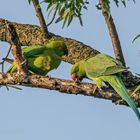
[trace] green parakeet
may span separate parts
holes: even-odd
[[[99,54],[94,57],[90,58],[86,60],[82,60],[74,64],[71,70],[71,75],[73,80],[78,80],[76,79],[82,80],[83,78],[87,78],[92,80],[95,81],[98,88],[101,89],[102,85],[102,82],[106,82],[110,84],[116,92],[120,95],[122,99],[126,101],[128,104],[133,110],[137,116],[140,122],[140,114],[134,102],[129,95],[127,90],[121,78],[120,73],[121,72],[126,70],[128,68],[123,67],[118,60],[115,59],[108,55],[104,54]]]
[[[34,45],[27,47],[23,48],[22,51],[23,54],[27,62],[27,66],[30,72],[41,75],[45,75],[51,70],[55,69],[60,65],[61,61],[61,57],[66,54],[68,53],[67,47],[64,42],[60,40],[55,40],[57,41],[50,41],[46,46],[40,45]],[[16,64],[14,61],[10,67],[7,72],[9,73],[16,72],[17,70]]]

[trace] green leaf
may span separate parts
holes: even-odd
[[[126,6],[126,0],[118,0],[114,0],[115,3],[118,8],[119,6],[119,2],[121,2],[125,8]],[[128,1],[133,1],[135,4],[135,0],[127,0]],[[111,0],[110,1],[111,3]]]
[[[69,16],[67,27],[69,26],[73,19],[73,18],[72,14],[71,16]]]
[[[118,0],[114,0],[115,3],[118,8],[119,5],[119,1]]]
[[[31,1],[33,0],[28,0],[29,4],[31,4]]]
[[[80,14],[79,17],[78,16],[80,23],[80,25],[83,26],[83,22]]]
[[[47,7],[46,11],[48,11],[52,5],[52,3],[49,3]]]
[[[64,17],[64,19],[63,17],[64,21],[62,27],[63,29],[68,19],[69,13],[70,12],[67,12]]]
[[[51,0],[44,0],[44,2],[49,3],[51,3]]]
[[[133,39],[132,43],[134,43],[136,39],[138,39],[140,36],[140,34],[139,34]]]
[[[56,23],[57,23],[63,20],[62,17],[58,17],[55,22]]]
[[[60,11],[59,14],[61,17],[63,16],[66,9],[64,6]]]
[[[54,5],[50,10],[48,14],[48,17],[50,17],[51,13],[56,10],[56,7]]]
[[[124,6],[125,8],[126,6],[126,1],[125,0],[121,0]]]

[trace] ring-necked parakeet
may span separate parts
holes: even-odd
[[[94,57],[90,58],[86,60],[82,60],[74,64],[71,70],[71,75],[73,80],[78,80],[76,79],[82,80],[83,78],[87,78],[92,80],[95,81],[98,88],[101,89],[102,86],[102,82],[106,82],[110,84],[116,92],[120,95],[122,99],[126,101],[127,103],[133,110],[137,116],[140,122],[140,114],[134,102],[129,95],[127,90],[121,78],[120,73],[121,72],[126,70],[128,68],[123,67],[118,60],[115,59],[108,55],[104,54],[99,54]]]
[[[57,41],[50,41],[46,46],[40,45],[34,45],[27,47],[23,48],[22,51],[23,54],[27,62],[27,66],[30,72],[41,75],[45,75],[51,70],[55,69],[60,65],[61,61],[61,57],[66,54],[68,53],[67,47],[64,42],[60,40],[55,40]],[[9,73],[16,72],[17,70],[16,64],[14,61],[13,63],[10,67],[7,72]]]

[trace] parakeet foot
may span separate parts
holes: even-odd
[[[117,105],[122,103],[123,102],[125,101],[122,99],[118,99],[120,100],[115,101],[116,106]]]
[[[116,105],[121,104],[124,100],[120,97],[121,96],[116,93],[114,93],[114,96],[119,99],[111,101],[116,104]]]
[[[99,89],[97,88],[99,87],[95,86],[93,92],[94,93]]]
[[[79,82],[81,81],[77,80],[73,82],[78,85],[81,83]]]
[[[27,74],[24,79],[24,82],[27,83],[28,83],[30,79],[30,75],[28,74]]]
[[[104,96],[102,97],[107,97],[107,94],[102,91],[104,90],[100,90],[100,94]]]
[[[94,88],[93,93],[95,93],[97,91],[102,95],[105,97],[107,96],[106,93],[105,94],[100,86],[100,88],[96,85]]]

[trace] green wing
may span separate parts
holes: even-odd
[[[45,50],[47,51],[43,51],[45,52],[37,57],[28,58],[27,60],[28,62],[28,67],[31,72],[41,75],[46,75],[50,70],[55,69],[60,65],[61,61],[60,57],[59,57],[53,52],[49,50]]]
[[[35,56],[36,54],[36,56],[42,54],[43,52],[46,48],[45,46],[41,45],[32,45],[27,47],[26,47],[22,49],[22,52],[25,58],[28,60],[29,57],[32,57],[31,61],[32,60],[33,60]],[[14,62],[13,62],[9,69],[8,68],[7,73],[11,73],[17,71],[16,63]]]
[[[85,70],[88,77],[96,78],[100,76],[105,76],[115,74],[126,70],[128,68],[123,67],[118,60],[115,59],[108,55],[104,54],[100,54],[96,55],[96,56],[89,59],[85,61]]]
[[[47,49],[46,46],[42,45],[33,45],[26,47],[22,49],[23,54],[25,58],[32,57],[36,56],[34,55],[39,55],[43,53],[43,51]]]

